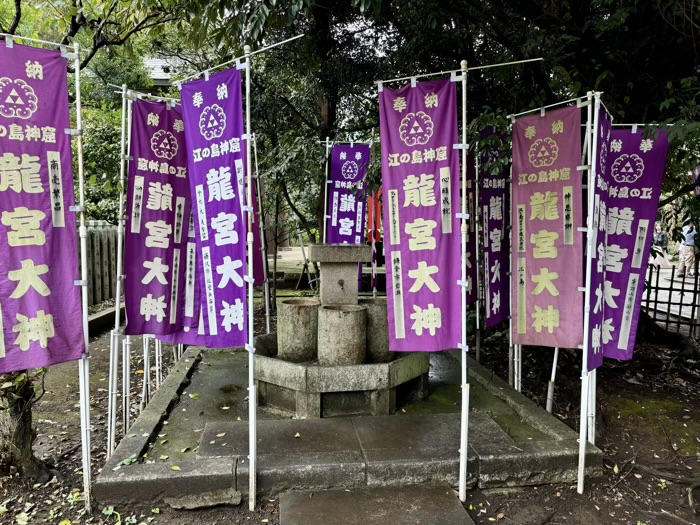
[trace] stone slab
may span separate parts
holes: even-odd
[[[318,420],[258,420],[257,437],[257,487],[260,495],[275,495],[283,491],[298,488],[327,488],[363,485],[365,481],[365,463],[350,419],[322,419]],[[208,423],[204,428],[197,458],[218,458],[233,454],[238,460],[236,471],[236,488],[244,494],[248,493],[248,422],[233,422],[229,423]]]
[[[357,263],[370,261],[371,257],[371,246],[342,244],[333,245],[329,244],[311,244],[309,248],[308,256],[309,260],[322,263]]]
[[[174,462],[160,462],[148,464],[136,464],[120,466],[118,470],[103,470],[93,486],[93,496],[100,506],[113,505],[155,505],[167,498],[177,498],[187,495],[202,495],[217,491],[235,489],[235,471],[236,459],[232,457],[227,458],[205,459],[178,462],[179,471],[172,470]]]
[[[356,488],[348,490],[313,491],[313,496],[308,492],[291,492],[280,495],[280,525],[327,525],[331,523],[341,523],[338,519],[342,515],[342,525],[400,524],[405,525],[470,525],[474,524],[452,489],[446,484],[426,486]]]
[[[374,417],[362,417],[354,418],[355,427],[367,464],[367,485],[411,484],[444,481],[454,485],[458,482],[459,470],[460,420],[459,414],[437,414],[435,415]],[[473,486],[478,476],[478,463],[476,455],[470,446],[468,453],[468,484]]]

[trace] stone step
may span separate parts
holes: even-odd
[[[460,502],[455,492],[447,484],[433,485],[390,487],[356,488],[345,490],[304,491],[283,493],[280,497],[280,525],[327,525],[331,523],[339,525],[383,525],[387,524],[406,525],[475,525]]]

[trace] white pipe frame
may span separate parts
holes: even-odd
[[[327,242],[327,222],[330,217],[328,214],[328,209],[330,192],[328,188],[331,183],[329,179],[330,159],[330,154],[333,144],[330,140],[330,137],[327,137],[325,143],[326,146],[325,161],[324,196],[323,228],[323,233],[322,240],[324,244]]]
[[[270,291],[268,271],[268,259],[266,231],[264,220],[262,194],[261,189],[261,174],[259,170],[258,161],[256,136],[254,133],[252,137],[253,143],[253,147],[255,167],[254,180],[255,178],[258,213],[259,234],[261,244],[260,248],[262,255],[262,261],[264,276],[264,296],[266,319],[266,333],[270,335],[271,329],[271,317]]]
[[[481,350],[481,307],[483,300],[482,282],[480,268],[480,260],[481,234],[482,228],[480,228],[481,213],[480,196],[480,176],[478,162],[475,154],[475,186],[473,194],[474,196],[474,202],[473,211],[475,215],[474,220],[475,249],[476,281],[476,299],[475,303],[476,309],[475,357],[477,362],[480,362]],[[482,229],[486,231],[487,227]],[[486,269],[483,274],[486,275]]]
[[[114,452],[116,440],[116,411],[118,391],[119,344],[121,333],[121,299],[123,274],[123,262],[124,194],[124,190],[127,156],[126,150],[127,146],[127,108],[129,104],[127,87],[125,83],[121,86],[122,102],[121,129],[120,160],[120,175],[119,182],[120,186],[118,210],[117,245],[115,304],[115,324],[111,334],[110,342],[107,429],[107,460]]]
[[[555,347],[554,352],[551,376],[548,386],[547,396],[546,403],[546,409],[549,413],[553,413],[553,405],[555,385],[557,368],[559,352],[559,347]]]
[[[75,68],[75,94],[78,172],[79,186],[79,201],[80,221],[79,232],[81,248],[81,278],[83,317],[83,332],[85,348],[85,354],[78,362],[79,376],[82,458],[82,464],[84,491],[84,500],[86,511],[91,513],[91,447],[90,424],[90,382],[88,314],[88,274],[87,251],[87,237],[85,195],[85,179],[83,155],[81,87],[80,78],[80,48],[77,42],[73,46],[75,56],[74,60]]]
[[[589,330],[590,326],[590,305],[592,269],[594,211],[594,203],[596,164],[594,160],[596,153],[598,136],[597,132],[598,120],[598,112],[600,108],[600,94],[595,92],[595,108],[591,104],[594,94],[590,91],[587,96],[589,102],[587,108],[588,122],[586,128],[586,136],[588,137],[587,154],[587,177],[588,216],[586,230],[586,263],[583,337],[582,356],[581,397],[579,441],[579,458],[577,488],[577,493],[582,494],[584,489],[585,469],[585,459],[588,431],[588,424],[590,393],[590,381],[588,367],[588,348],[590,344]]]
[[[247,226],[247,269],[248,319],[248,342],[245,348],[248,352],[249,374],[249,499],[249,510],[255,512],[257,479],[257,394],[254,378],[255,367],[254,352],[254,321],[253,287],[254,283],[253,272],[253,255],[254,249],[252,183],[251,130],[251,85],[252,57],[250,45],[246,45],[244,49],[246,62],[246,78],[245,87],[246,109],[246,131],[248,138],[246,142],[246,172]]]
[[[468,380],[468,356],[467,327],[467,274],[466,270],[467,258],[467,234],[469,226],[469,217],[467,211],[467,161],[468,157],[467,136],[467,83],[468,63],[464,59],[461,63],[462,105],[462,132],[461,145],[462,149],[461,170],[461,212],[458,216],[460,220],[461,278],[460,284],[461,300],[461,342],[459,346],[461,355],[461,417],[459,477],[459,498],[461,502],[466,502],[466,494],[468,438],[470,387]]]

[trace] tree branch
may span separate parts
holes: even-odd
[[[683,186],[667,198],[662,199],[659,203],[658,208],[662,207],[672,202],[680,197],[685,194],[695,189],[700,183],[700,178],[699,176],[696,182],[689,183]]]
[[[21,19],[22,13],[21,4],[21,0],[15,0],[15,14],[12,22],[7,32],[9,34],[14,34],[18,27]]]

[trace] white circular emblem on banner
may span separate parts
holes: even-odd
[[[24,80],[18,79],[13,80],[3,76],[0,80],[0,116],[11,118],[29,119],[36,111],[38,107],[38,98],[33,89]]]
[[[356,162],[352,161],[346,161],[343,165],[341,170],[342,174],[345,179],[352,180],[356,178],[359,172],[359,168]]]
[[[151,137],[151,148],[156,157],[170,160],[177,154],[178,148],[178,144],[177,140],[173,134],[164,130],[159,130]]]
[[[559,148],[555,140],[549,137],[542,139],[538,139],[529,147],[528,158],[532,165],[537,168],[552,166],[558,157]]]
[[[217,104],[213,104],[213,105],[205,107],[200,116],[199,123],[200,132],[205,139],[209,140],[221,137],[226,127],[226,116],[222,108]]]
[[[425,145],[433,135],[434,125],[430,116],[424,112],[420,111],[416,113],[408,113],[402,120],[399,129],[401,140],[409,147],[417,145]]]
[[[642,158],[635,154],[630,155],[626,154],[621,154],[614,162],[611,168],[611,174],[615,181],[619,183],[633,183],[643,176],[644,170],[644,164]]]

